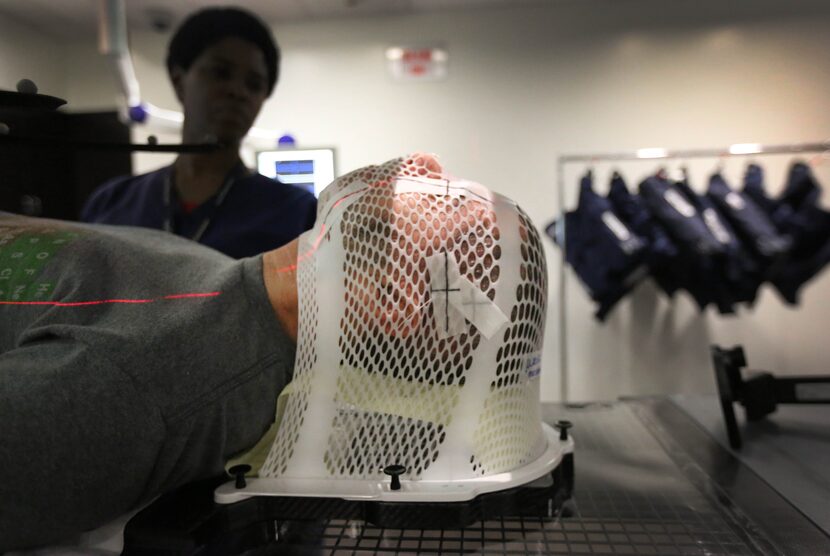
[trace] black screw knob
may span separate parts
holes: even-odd
[[[35,83],[29,79],[24,78],[18,81],[16,86],[17,92],[24,94],[37,94],[38,89]]]
[[[234,476],[235,476],[235,488],[242,489],[246,487],[246,482],[245,475],[253,468],[249,465],[245,464],[240,464],[230,468],[228,472]]]
[[[383,472],[391,477],[391,484],[390,486],[391,490],[400,490],[401,486],[399,476],[406,472],[406,467],[400,464],[395,464],[387,466],[383,469]]]
[[[559,431],[559,440],[564,441],[568,440],[568,429],[572,428],[573,424],[570,421],[564,420],[557,421],[555,426]]]

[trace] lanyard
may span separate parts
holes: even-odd
[[[195,232],[190,239],[197,242],[201,239],[238,177],[245,173],[245,167],[240,162],[230,171],[223,184],[215,196],[213,204],[213,208],[203,220]],[[165,216],[164,218],[163,229],[168,232],[174,233],[172,220],[173,210],[172,203],[173,189],[173,185],[171,177],[175,170],[171,167],[170,171],[166,173],[163,191],[163,197]]]

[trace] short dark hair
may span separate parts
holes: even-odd
[[[196,58],[207,48],[227,37],[238,37],[253,43],[263,52],[268,73],[268,95],[272,93],[278,79],[280,60],[280,50],[271,32],[260,18],[248,11],[233,7],[218,7],[201,10],[191,15],[178,27],[169,44],[166,62],[168,71],[171,75],[174,67],[178,66],[187,71]]]

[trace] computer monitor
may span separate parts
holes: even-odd
[[[289,184],[303,188],[311,192],[316,196],[330,183],[334,180],[335,175],[334,160],[334,150],[330,148],[321,148],[319,149],[283,149],[257,152],[257,158],[258,172],[263,175],[280,181]]]

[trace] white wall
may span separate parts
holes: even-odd
[[[56,42],[51,38],[34,29],[30,26],[0,14],[0,89],[14,91],[19,80],[23,78],[32,79],[43,93],[61,97],[65,94],[66,78],[62,57],[56,54]]]
[[[631,0],[623,1],[581,0],[556,2],[540,7],[284,24],[275,26],[285,56],[280,85],[260,117],[259,125],[292,131],[303,146],[335,146],[339,173],[415,150],[434,151],[452,173],[479,181],[516,199],[541,228],[557,213],[556,156],[563,153],[631,150],[649,145],[671,148],[716,147],[738,142],[785,143],[830,138],[830,112],[827,108],[830,5],[817,1],[736,0],[725,2]],[[568,270],[567,288],[569,395],[571,399],[595,399],[660,392],[707,392],[715,389],[708,361],[708,343],[745,344],[751,364],[789,373],[828,372],[824,358],[825,328],[830,322],[830,271],[806,287],[800,308],[786,308],[772,291],[764,291],[755,309],[742,311],[739,317],[700,316],[684,296],[671,303],[646,284],[618,307],[604,326],[594,322],[588,298]],[[442,44],[450,53],[449,79],[439,83],[394,83],[387,75],[383,58],[385,47],[398,44]],[[67,49],[68,97],[75,109],[109,106],[115,95],[111,78],[95,55],[94,39]],[[177,106],[162,66],[168,36],[137,34],[132,39],[136,66],[146,99],[165,108]],[[548,244],[551,295],[542,386],[544,399],[559,399],[558,322],[559,252]],[[788,157],[761,160],[770,173],[772,191],[780,189]],[[633,187],[655,164],[619,165]],[[700,190],[715,161],[690,162],[694,182]],[[585,168],[569,167],[566,182],[569,207],[575,200],[576,178]],[[745,160],[729,160],[725,173],[734,182],[739,179]],[[164,158],[137,158],[139,169],[161,164]],[[830,163],[816,168],[824,184],[830,184]],[[598,165],[596,169],[602,190],[610,167]]]

